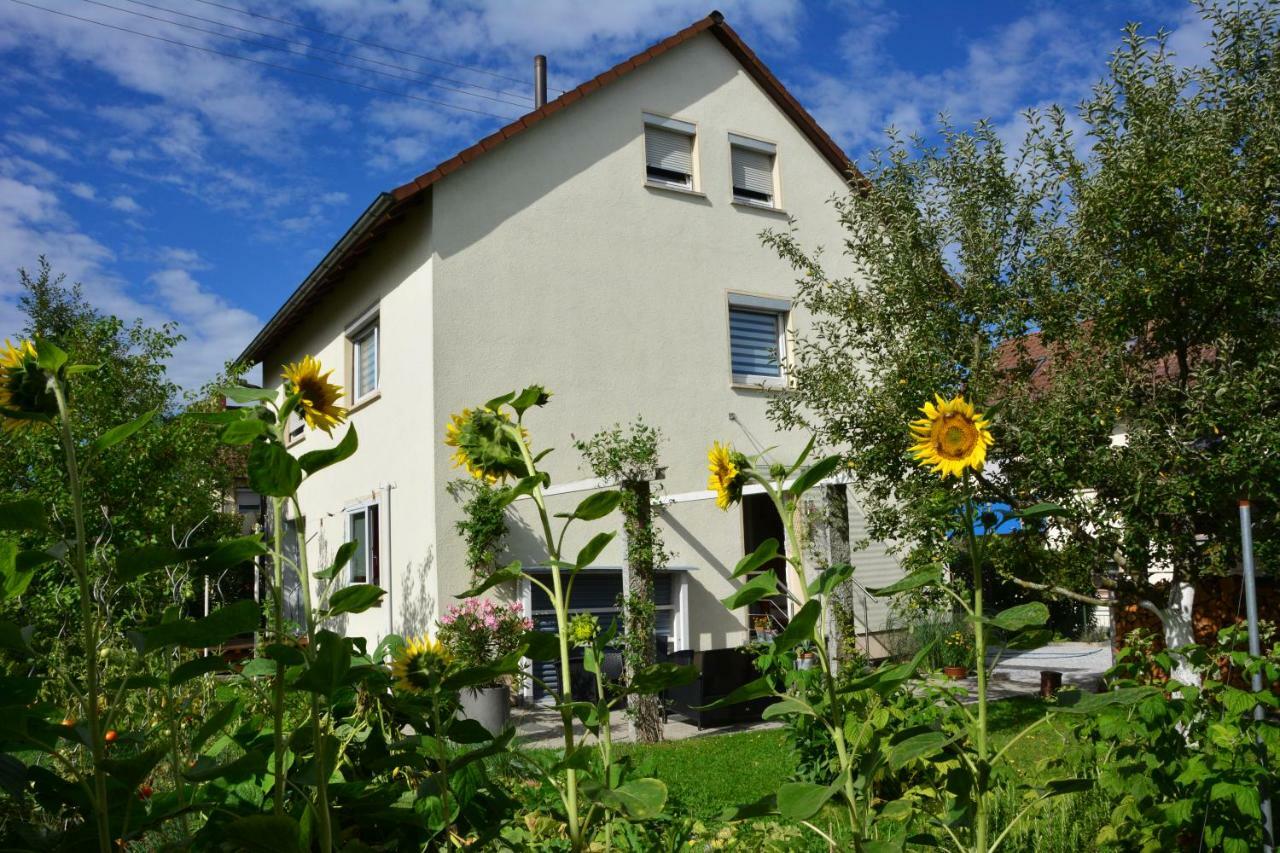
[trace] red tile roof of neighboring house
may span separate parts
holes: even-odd
[[[711,14],[509,124],[409,182],[379,196],[259,332],[238,359],[245,364],[256,363],[333,286],[389,227],[424,197],[424,192],[439,180],[500,145],[677,46],[705,32],[714,36],[735,58],[837,171],[864,187],[865,181],[836,142],[832,139],[727,23],[718,11]]]

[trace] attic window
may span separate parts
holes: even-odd
[[[729,133],[731,157],[733,196],[735,202],[776,207],[775,173],[776,148],[774,144]]]
[[[660,186],[694,190],[694,157],[695,125],[675,119],[644,113],[645,131],[646,178],[648,183]]]

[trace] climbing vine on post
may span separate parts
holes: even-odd
[[[504,499],[505,488],[472,479],[460,478],[447,483],[446,490],[461,505],[465,517],[455,523],[455,530],[463,539],[466,545],[466,563],[474,583],[484,580],[498,567],[498,559],[504,550],[508,530],[506,522],[506,508],[511,501]]]
[[[638,418],[625,428],[619,424],[597,433],[589,439],[574,442],[594,476],[619,483],[626,544],[626,582],[622,593],[624,662],[625,677],[629,683],[634,674],[655,662],[656,608],[654,594],[654,578],[668,563],[669,557],[660,534],[653,524],[654,481],[661,477],[659,447],[663,439],[661,431]],[[662,740],[661,703],[657,695],[635,695],[629,698],[629,714],[637,742],[651,743]]]

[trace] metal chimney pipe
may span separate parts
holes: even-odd
[[[547,68],[545,55],[535,55],[534,60],[534,103],[535,109],[545,106],[547,99]]]

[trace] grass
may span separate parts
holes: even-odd
[[[655,776],[667,783],[670,800],[669,811],[677,814],[686,813],[700,819],[715,818],[726,807],[749,803],[776,791],[778,786],[788,779],[794,767],[794,759],[779,728],[769,730],[706,736],[648,746],[623,744],[619,749],[651,765]]]

